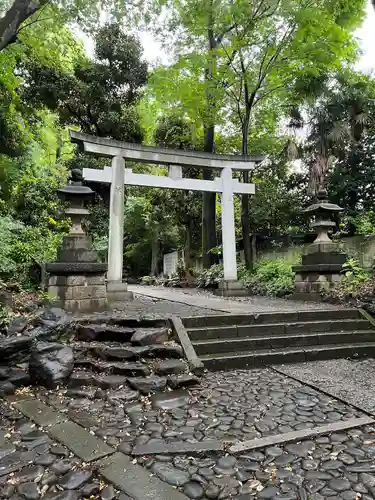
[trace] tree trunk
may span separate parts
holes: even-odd
[[[213,264],[217,262],[217,255],[209,252],[209,251],[217,246],[216,221],[216,193],[208,192],[203,192],[202,229],[202,248],[203,264],[204,268],[208,268]],[[204,151],[212,153],[214,149],[214,124],[205,129]],[[206,168],[208,169],[203,169],[203,180],[213,180],[213,169]]]
[[[189,220],[185,227],[186,232],[184,250],[184,265],[186,270],[189,270],[192,266],[192,262],[191,258],[192,252],[192,220],[190,217]]]
[[[159,271],[158,267],[159,259],[159,233],[157,229],[153,231],[152,242],[152,246],[151,267],[151,273],[150,271],[151,276],[158,276]]]
[[[254,264],[254,256],[250,233],[249,201],[249,195],[243,194],[241,197],[241,220],[245,265],[249,270],[253,270]],[[242,128],[242,155],[248,155],[248,139],[250,119],[250,109],[246,109],[245,115]],[[249,171],[243,171],[243,183],[249,183]]]
[[[215,95],[213,85],[212,87],[215,71],[216,61],[216,57],[213,52],[217,45],[213,30],[213,2],[211,0],[207,26],[207,39],[208,43],[207,66],[205,72],[206,96],[206,108],[207,114],[204,126],[204,152],[210,153],[214,153],[215,125],[213,113],[215,108]],[[217,247],[216,220],[216,193],[204,192],[203,197],[202,222],[202,245],[203,267],[208,268],[213,264],[217,262],[217,255],[210,253],[210,250]],[[215,176],[211,168],[203,169],[203,180],[212,180]]]
[[[50,0],[15,0],[10,8],[0,20],[0,52],[9,45],[16,42],[18,32],[23,22],[30,17],[42,7]]]

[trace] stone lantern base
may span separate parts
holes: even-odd
[[[303,300],[320,300],[322,292],[327,292],[343,279],[342,268],[347,259],[347,255],[337,250],[333,243],[313,244],[307,250],[303,256],[301,265],[297,265],[292,268],[295,273],[295,293],[289,298]]]
[[[59,253],[57,262],[47,264],[46,270],[49,275],[48,282],[48,294],[56,298],[58,305],[64,309],[75,312],[92,312],[101,310],[107,307],[107,297],[105,276],[107,269],[107,264],[100,263],[96,262],[96,252],[92,251],[91,239],[84,235],[69,235],[64,238],[62,250]]]

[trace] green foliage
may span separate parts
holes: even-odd
[[[207,269],[206,269],[197,276],[197,286],[201,288],[217,288],[218,283],[224,279],[224,270],[222,264],[216,264]]]
[[[36,227],[28,226],[19,221],[15,221],[10,216],[0,217],[0,240],[2,243],[0,250],[0,278],[7,280],[13,280],[22,284],[27,287],[38,285],[40,284],[32,281],[34,280],[33,271],[42,264],[53,260],[56,256],[56,252],[62,242],[63,232],[55,232],[54,230],[41,226]]]
[[[110,24],[99,29],[95,38],[96,47],[95,52],[96,59],[92,61],[82,57],[76,62],[73,72],[57,71],[55,68],[32,64],[25,66],[24,76],[26,83],[22,99],[36,107],[42,104],[58,114],[63,125],[75,125],[81,128],[83,132],[130,142],[142,142],[143,136],[136,105],[141,94],[141,90],[147,79],[147,64],[142,59],[142,48],[140,42],[134,37],[123,32],[118,24]]]
[[[359,297],[367,287],[366,286],[370,281],[372,276],[370,272],[362,268],[357,260],[351,257],[343,266],[343,272],[344,276],[342,282],[335,286],[330,295],[337,299],[342,300]]]
[[[296,264],[299,259],[297,255],[289,259],[284,259],[280,258],[276,259],[264,259],[257,263],[253,272],[242,275],[242,280],[249,289],[252,294],[257,295],[265,295],[273,297],[282,297],[293,292],[294,288],[294,274],[292,270],[292,265]]]

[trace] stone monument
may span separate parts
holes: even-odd
[[[67,203],[68,207],[64,212],[72,221],[70,232],[64,238],[62,247],[58,253],[56,262],[47,264],[46,270],[49,275],[48,282],[48,293],[52,296],[56,297],[61,307],[70,311],[92,312],[102,309],[107,305],[106,285],[105,276],[107,269],[107,264],[99,263],[96,252],[93,250],[91,238],[86,235],[82,227],[82,217],[89,215],[89,211],[84,204],[93,197],[94,193],[89,187],[82,185],[82,172],[75,168],[71,173],[70,181],[68,185],[58,190],[58,196]]]
[[[320,300],[322,292],[330,290],[335,284],[343,279],[342,268],[347,259],[346,254],[339,250],[335,244],[330,238],[328,233],[329,229],[334,228],[336,223],[332,221],[332,216],[344,210],[337,205],[330,203],[327,198],[327,193],[324,189],[318,193],[316,202],[304,210],[304,213],[313,218],[311,226],[317,231],[317,236],[314,242],[308,246],[302,258],[302,265],[292,266],[295,273],[295,293],[290,298],[304,300]]]

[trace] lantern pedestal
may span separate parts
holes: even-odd
[[[331,221],[331,216],[342,211],[340,207],[334,204],[329,203],[327,199],[327,193],[322,191],[318,193],[317,203],[312,205],[305,210],[305,213],[315,218],[314,222],[310,225],[317,230],[317,238],[306,250],[303,256],[301,265],[292,266],[295,273],[295,293],[289,298],[297,300],[321,300],[322,296],[322,292],[327,292],[334,286],[343,279],[342,268],[347,259],[346,254],[340,251],[328,235],[328,230],[335,227],[335,223]]]

